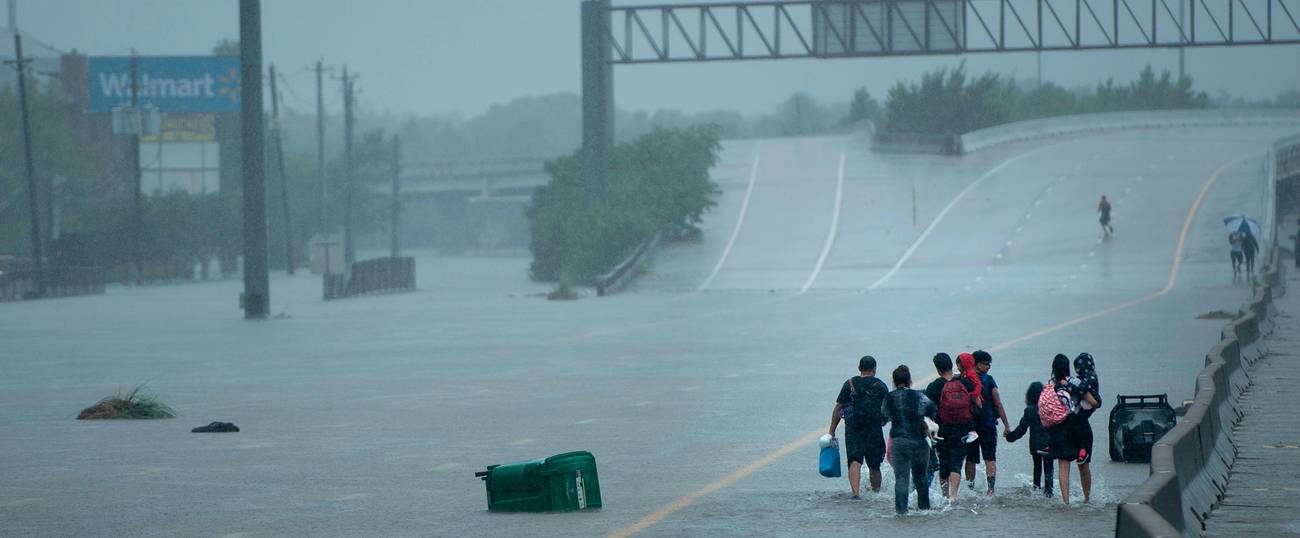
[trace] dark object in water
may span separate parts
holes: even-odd
[[[1210,312],[1204,313],[1197,316],[1197,319],[1232,319],[1236,317],[1236,314],[1228,312],[1224,310],[1216,310]]]
[[[226,422],[215,422],[215,421],[205,426],[197,427],[190,430],[194,433],[216,433],[239,432],[240,430],[237,426],[232,423]]]
[[[1156,441],[1175,426],[1177,418],[1174,409],[1169,405],[1166,393],[1157,395],[1118,395],[1118,404],[1112,409],[1109,419],[1109,427],[1110,441],[1109,452],[1111,460],[1129,462],[1150,462],[1152,447]]]

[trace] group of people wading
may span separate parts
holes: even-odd
[[[1094,359],[1087,353],[1081,353],[1073,360],[1074,376],[1069,357],[1058,353],[1052,361],[1050,379],[1031,383],[1026,391],[1024,412],[1016,428],[1011,426],[995,379],[989,374],[993,357],[986,351],[958,354],[956,368],[950,355],[941,352],[932,357],[937,376],[923,391],[912,389],[912,373],[905,364],[892,370],[892,391],[876,375],[877,359],[866,355],[859,360],[859,375],[844,381],[832,412],[829,433],[835,443],[839,423],[845,422],[844,445],[852,498],[860,499],[861,467],[867,466],[871,491],[878,492],[881,486],[881,465],[887,458],[894,474],[895,509],[898,514],[907,513],[910,490],[916,489],[919,510],[930,510],[930,487],[938,476],[939,492],[951,503],[957,503],[963,472],[969,489],[974,491],[978,463],[984,462],[987,496],[996,495],[998,422],[1006,442],[1014,442],[1029,434],[1028,450],[1034,466],[1033,487],[1051,498],[1055,475],[1065,507],[1069,506],[1069,465],[1077,462],[1085,504],[1091,501],[1091,462],[1093,454],[1093,434],[1089,419],[1102,403]],[[888,442],[882,429],[889,425]]]

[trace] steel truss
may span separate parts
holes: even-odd
[[[608,15],[610,64],[751,60],[756,59],[864,57],[995,52],[1300,44],[1300,0],[796,0],[783,1],[664,5],[600,6]]]

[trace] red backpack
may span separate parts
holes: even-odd
[[[973,420],[972,409],[972,395],[961,382],[959,378],[954,377],[943,385],[939,406],[939,417],[942,424],[961,424],[968,423]]]

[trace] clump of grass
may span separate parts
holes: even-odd
[[[173,409],[159,401],[154,396],[141,392],[146,383],[141,383],[128,393],[124,393],[121,389],[113,396],[102,399],[97,403],[81,411],[77,417],[78,420],[118,419],[155,419],[172,418],[176,415]]]

